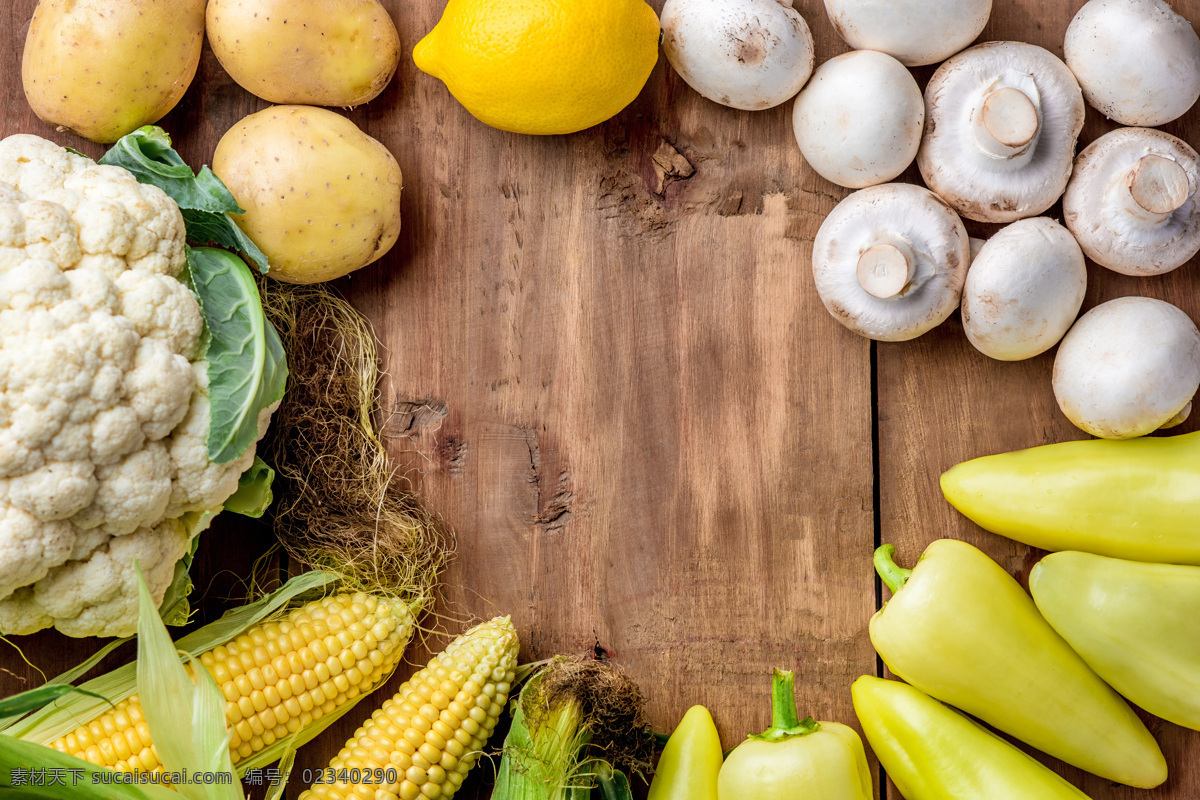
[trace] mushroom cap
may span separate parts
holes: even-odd
[[[1082,316],[1063,339],[1054,362],[1053,381],[1055,396],[1062,411],[1076,426],[1097,437],[1123,440],[1147,434],[1170,422],[1189,405],[1200,384],[1200,332],[1185,312],[1167,302],[1143,297],[1124,297],[1101,304]]]
[[[1200,39],[1190,23],[1161,0],[1090,0],[1077,13],[1067,29],[1064,46],[1065,61],[1077,78],[1088,102],[1110,119],[1129,126],[1158,126],[1182,116],[1200,97]]]
[[[825,0],[825,6],[833,26],[844,41],[854,48],[879,51],[891,55],[908,67],[940,62],[968,46],[983,30],[990,16],[993,0],[942,0],[933,3],[928,0]]]
[[[1162,131],[1144,128],[1121,128],[1101,136],[1080,153],[1063,201],[1064,220],[1089,258],[1103,266],[1124,274],[1140,276],[1162,274],[1181,266],[1200,250],[1200,208],[1195,194],[1200,185],[1200,156],[1184,141]],[[1182,198],[1182,204],[1164,215],[1141,211],[1131,196],[1131,173],[1146,156],[1158,156],[1178,165],[1182,170],[1173,170],[1180,179],[1178,187],[1162,186],[1163,180],[1155,181],[1160,191],[1176,188],[1180,196],[1162,208],[1167,208]]]
[[[925,90],[927,124],[916,162],[927,185],[967,218],[987,222],[1010,222],[1044,212],[1061,196],[1070,176],[1076,142],[1084,120],[1085,106],[1079,86],[1064,63],[1042,47],[1018,42],[990,42],[967,49],[940,65]],[[1024,147],[1019,155],[1007,158],[984,152],[977,142],[977,130],[981,122],[992,128],[983,103],[992,99],[1017,100],[1025,106],[1022,121],[1036,126],[1031,140],[1005,142]],[[1019,96],[1033,94],[1037,104]],[[1037,118],[1027,116],[1032,104]],[[1006,112],[1015,104],[1005,103]]]
[[[868,338],[884,341],[911,340],[941,323],[957,308],[969,260],[969,239],[961,220],[945,202],[922,187],[905,184],[885,184],[853,192],[834,208],[821,225],[813,244],[813,272],[818,293],[829,312],[844,326]],[[895,288],[894,296],[882,298],[865,289],[859,271],[879,249],[893,253],[898,249],[908,255],[909,276]]]
[[[861,188],[889,181],[901,174],[915,158],[920,143],[924,120],[924,102],[920,89],[909,71],[897,60],[883,53],[861,49],[838,56],[821,65],[796,100],[793,112],[793,126],[797,141],[806,160],[820,175],[837,184],[852,188]]]
[[[1078,244],[1066,228],[1045,216],[1014,222],[985,242],[969,268],[962,295],[961,312],[964,330],[971,343],[985,355],[1004,361],[1024,360],[1044,352],[1060,340],[1072,325],[1083,303],[1087,279],[1084,256]]]
[[[692,88],[712,101],[741,110],[762,110],[776,106],[795,96],[811,76],[815,62],[814,44],[808,25],[788,0],[666,0],[660,19],[663,32],[663,47],[670,64]]]

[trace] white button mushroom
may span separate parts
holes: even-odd
[[[992,0],[850,0],[824,0],[832,24],[842,39],[855,48],[880,51],[893,56],[909,67],[939,62],[967,47],[982,31],[990,16]]]
[[[814,44],[808,25],[788,0],[666,0],[660,19],[663,31],[663,48],[671,65],[691,87],[708,99],[727,106],[744,110],[761,110],[776,106],[794,97],[811,76],[815,62]]]
[[[970,262],[973,263],[981,251],[984,244],[986,244],[986,240],[974,237],[970,237]]]
[[[1061,339],[1075,320],[1084,299],[1087,276],[1083,253],[1068,230],[1049,218],[1039,217],[1014,222],[985,242],[971,264],[963,290],[961,312],[964,330],[971,343],[984,354],[999,360],[1012,361],[1030,358],[1047,350]]]
[[[885,341],[901,341],[915,338],[941,323],[957,308],[969,260],[969,239],[960,218],[941,199],[922,187],[904,184],[889,184],[863,189],[846,197],[822,223],[813,245],[813,271],[817,290],[830,313],[843,325],[865,337]]]
[[[1196,151],[1180,139],[1161,131],[1143,128],[1121,128],[1100,137],[1080,154],[1063,200],[1064,219],[1087,256],[1099,264],[1120,273],[1139,276],[1161,274],[1181,266],[1200,250],[1200,213],[1195,194],[1200,184],[1200,167]]]
[[[1161,0],[1091,0],[1080,9],[1067,29],[1064,46],[1065,60],[1078,79],[1087,101],[1110,119],[1130,126],[1158,126],[1182,116],[1200,97],[1200,39],[1189,22]]]
[[[1200,384],[1200,332],[1190,318],[1178,308],[1163,301],[1141,297],[1124,297],[1099,305],[1082,316],[1061,342],[1054,365],[1053,386],[1061,410],[1075,425],[1094,436],[1113,439],[1134,438],[1183,421]]]
[[[844,54],[822,64],[797,98],[793,113],[793,126],[797,141],[807,162],[823,177],[842,186],[860,188],[890,181],[900,175],[912,162],[919,148],[924,120],[924,102],[918,85],[907,69],[896,59],[879,52],[864,50]]]
[[[1071,172],[1076,141],[1084,121],[1085,106],[1079,86],[1065,64],[1043,48],[1019,42],[991,42],[965,50],[941,65],[925,89],[926,131],[916,160],[926,184],[967,218],[989,222],[1009,222],[1043,213],[1061,196]]]

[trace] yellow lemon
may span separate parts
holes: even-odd
[[[444,81],[452,95],[475,117],[496,128],[526,134],[563,134],[585,129],[611,118],[636,98],[654,68],[658,54],[659,24],[655,12],[644,0],[449,0],[440,22],[414,49],[414,60],[419,69]]]

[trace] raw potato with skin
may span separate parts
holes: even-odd
[[[180,101],[196,73],[203,43],[205,0],[41,0],[31,20],[23,53],[22,78],[25,94],[34,112],[45,122],[68,128],[94,142],[111,143],[139,127],[158,121]]]
[[[160,602],[206,511],[217,509],[237,488],[240,475],[252,463],[255,447],[226,464],[213,464],[208,457],[209,409],[207,362],[200,347],[204,321],[195,295],[177,278],[185,265],[183,217],[175,203],[158,188],[141,184],[125,169],[97,164],[38,137],[19,134],[0,141],[0,633],[23,634],[53,625],[67,635],[128,635],[135,629],[138,595],[132,559],[138,559],[156,602]],[[258,416],[259,437],[264,433],[274,405]]]
[[[395,26],[385,8],[376,0],[210,0],[207,7],[207,33],[211,47],[221,64],[234,80],[248,91],[272,103],[349,107],[366,103],[380,94],[394,75],[400,59],[400,40]]]
[[[268,276],[293,283],[316,283],[340,277],[380,259],[397,241],[400,230],[401,170],[389,150],[339,114],[323,109],[305,106],[274,106],[245,118],[231,128],[217,144],[212,167],[247,212],[234,220],[264,252],[272,264]]]

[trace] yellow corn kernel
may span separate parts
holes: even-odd
[[[231,730],[230,753],[235,764],[274,742],[334,711],[349,698],[374,689],[397,666],[413,631],[413,621],[407,609],[397,602],[382,602],[361,593],[323,599],[292,610],[285,619],[254,625],[233,640],[202,654],[198,660],[217,680],[227,702],[226,719]],[[58,750],[113,769],[161,772],[163,766],[153,748],[137,694],[48,744]],[[367,662],[381,668],[365,669]]]
[[[477,626],[456,639],[367,719],[330,764],[336,773],[354,766],[373,776],[380,769],[386,780],[377,784],[318,783],[300,795],[300,800],[350,800],[361,797],[450,799],[460,787],[502,711],[514,678],[519,642],[510,620],[505,616]]]

